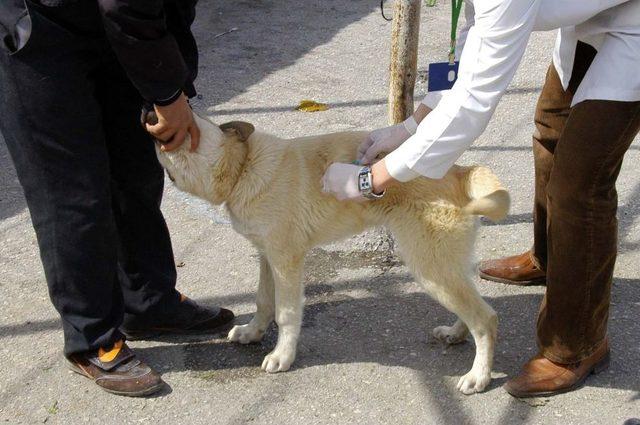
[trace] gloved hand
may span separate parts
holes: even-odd
[[[397,148],[412,135],[417,131],[417,124],[413,116],[411,116],[403,122],[392,126],[379,129],[370,132],[366,139],[361,144],[358,150],[357,159],[359,163],[367,165],[371,164],[379,154],[384,152],[389,153],[393,151]]]
[[[347,200],[366,201],[359,190],[358,177],[359,172],[362,167],[358,165],[339,163],[333,163],[327,169],[322,179],[323,191],[331,194],[341,201]]]

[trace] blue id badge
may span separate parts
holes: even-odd
[[[428,73],[428,92],[447,90],[451,89],[457,79],[458,73],[459,62],[455,62],[452,64],[448,62],[444,62],[440,63],[435,63],[429,64]]]

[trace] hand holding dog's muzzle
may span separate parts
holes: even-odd
[[[200,136],[200,131],[193,117],[193,113],[187,101],[186,97],[182,95],[175,101],[169,105],[165,106],[154,105],[153,110],[146,112],[143,123],[145,128],[161,145],[161,151],[171,151],[177,149],[185,142],[187,135],[190,135],[191,145],[190,149],[193,153],[198,147]]]
[[[144,105],[142,109],[141,122],[142,127],[146,130],[147,126],[153,126],[158,124],[158,118],[156,113],[152,105],[148,106]],[[160,146],[163,146],[167,143],[157,138],[152,135],[154,142]]]

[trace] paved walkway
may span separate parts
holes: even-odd
[[[258,369],[262,359],[274,345],[275,333],[270,331],[264,343],[245,347],[227,343],[223,338],[132,343],[137,352],[163,373],[172,390],[154,399],[133,399],[110,396],[64,369],[60,354],[62,337],[57,315],[50,305],[28,215],[4,146],[0,143],[0,355],[0,419],[12,423],[46,423],[343,424],[620,424],[629,417],[640,417],[640,292],[639,269],[640,228],[636,219],[640,206],[640,178],[635,166],[640,159],[637,145],[633,145],[620,178],[620,255],[616,272],[610,330],[614,352],[611,370],[590,380],[583,390],[552,398],[522,402],[507,395],[500,387],[534,351],[534,321],[543,290],[538,288],[513,288],[479,281],[481,291],[500,316],[499,342],[495,360],[495,379],[487,392],[466,398],[455,390],[456,380],[472,366],[473,343],[446,348],[427,337],[434,326],[453,321],[453,316],[427,297],[400,265],[381,265],[379,256],[362,237],[314,251],[308,260],[305,320],[296,367],[287,373],[269,377]],[[375,0],[299,2],[291,0],[201,1],[196,31],[202,52],[197,110],[220,123],[240,118],[281,136],[295,136],[350,129],[371,129],[385,124],[390,24],[381,19]],[[489,164],[512,191],[514,209],[504,223],[482,227],[477,256],[485,258],[520,252],[531,244],[532,155],[529,147],[534,104],[549,60],[554,34],[534,35],[521,69],[485,134],[460,162]],[[224,215],[168,187],[164,207],[174,241],[181,290],[200,301],[218,303],[235,309],[242,324],[252,313],[258,266],[254,249],[231,230]],[[449,4],[443,0],[437,8],[424,10],[419,69],[425,69],[429,60],[446,58]],[[310,114],[293,111],[301,99],[313,99],[331,104],[329,111]],[[237,31],[214,37],[235,27]],[[417,89],[424,94],[424,82]]]

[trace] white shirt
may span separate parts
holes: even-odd
[[[466,27],[461,31],[459,78],[451,90],[428,94],[422,102],[433,110],[419,125],[415,134],[384,159],[390,175],[399,181],[407,181],[422,175],[431,178],[442,178],[458,158],[484,131],[499,101],[513,78],[520,63],[532,31],[560,29],[552,60],[566,89],[571,76],[577,40],[588,42],[599,51],[574,96],[573,104],[589,99],[640,101],[640,0],[478,0],[465,0]]]

